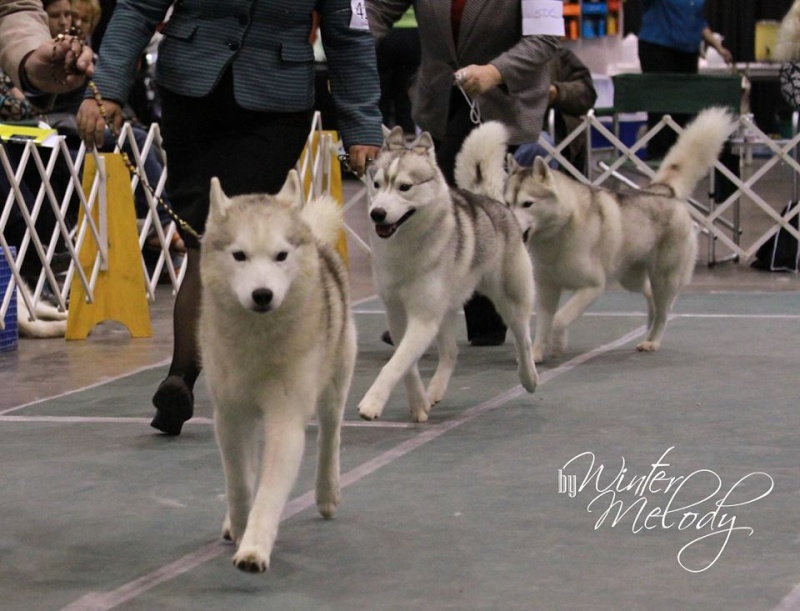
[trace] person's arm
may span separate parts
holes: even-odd
[[[91,89],[87,88],[86,97],[78,112],[77,121],[80,135],[88,147],[102,145],[106,126],[117,132],[124,121],[122,110],[136,76],[137,64],[142,53],[172,4],[172,0],[119,0],[103,38],[94,80],[97,92],[102,100],[104,115]]]
[[[717,51],[726,63],[733,63],[733,58],[732,54],[728,49],[722,45],[721,41],[716,37],[710,27],[706,26],[702,32],[702,38],[706,45],[717,50]]]
[[[560,51],[558,55],[553,61],[558,63],[554,70],[551,85],[551,96],[550,105],[563,113],[575,116],[585,115],[589,110],[593,108],[597,97],[590,71],[575,54],[565,49]]]
[[[557,36],[525,36],[516,45],[484,65],[470,65],[459,70],[457,79],[468,95],[474,97],[496,86],[505,85],[511,93],[525,89],[530,85],[532,71],[547,70],[547,66],[559,44]]]
[[[350,155],[350,166],[359,174],[363,173],[368,159],[376,157],[383,142],[382,119],[378,105],[380,89],[374,40],[370,30],[351,27],[351,0],[329,0],[320,5],[322,40],[328,62],[331,93],[336,110],[337,125],[344,144]]]
[[[33,0],[14,0],[0,3],[0,66],[25,93],[39,94],[44,92],[55,93],[67,91],[80,86],[93,71],[92,51],[87,47],[81,48],[75,39],[68,37],[59,42],[51,40],[46,15],[40,2]]]
[[[380,41],[386,36],[391,29],[393,24],[399,20],[412,4],[412,0],[382,0],[378,2],[366,0],[366,4],[369,18],[369,27],[376,40]]]

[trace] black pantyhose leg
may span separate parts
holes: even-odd
[[[194,248],[187,248],[186,272],[175,300],[173,320],[174,343],[172,360],[167,378],[160,385],[153,397],[153,403],[158,411],[150,425],[169,435],[179,435],[184,422],[193,416],[193,388],[200,371],[200,361],[196,335],[201,295],[201,288],[199,268],[200,251]]]

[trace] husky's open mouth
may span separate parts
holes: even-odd
[[[401,225],[413,215],[416,208],[412,208],[402,216],[399,220],[392,224],[380,223],[375,224],[375,230],[377,235],[381,238],[385,239],[391,237]]]

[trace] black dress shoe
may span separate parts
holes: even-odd
[[[471,345],[476,347],[491,346],[497,346],[505,344],[505,331],[500,332],[492,332],[474,336],[469,340]]]
[[[194,400],[192,391],[181,376],[171,375],[166,378],[159,386],[152,399],[153,404],[156,408],[156,414],[151,423],[152,427],[170,436],[176,436],[180,434],[184,423],[192,417]]]

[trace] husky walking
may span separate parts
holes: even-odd
[[[458,314],[465,301],[477,290],[491,299],[514,335],[517,351],[519,379],[528,392],[534,392],[538,380],[531,354],[530,324],[533,302],[532,267],[523,243],[520,229],[510,210],[500,202],[487,197],[450,189],[436,164],[432,139],[427,131],[407,145],[401,129],[395,128],[387,136],[382,150],[371,169],[369,215],[375,231],[371,237],[373,274],[378,292],[386,307],[390,333],[396,344],[395,352],[359,404],[360,417],[369,420],[379,417],[393,389],[400,380],[404,381],[412,420],[426,422],[432,406],[444,397],[457,357],[456,329]],[[419,373],[418,361],[436,337],[439,356],[438,365],[426,391]]]
[[[340,498],[339,475],[340,426],[356,358],[356,332],[349,306],[349,286],[345,267],[333,247],[344,224],[339,206],[330,198],[315,199],[301,208],[302,194],[297,172],[292,171],[279,194],[226,197],[217,178],[212,179],[209,217],[201,255],[202,300],[199,333],[205,375],[214,406],[216,434],[225,473],[228,510],[222,534],[239,546],[232,560],[239,570],[258,572],[267,570],[282,511],[297,477],[304,447],[306,423],[316,414],[319,422],[316,500],[321,515],[332,518]],[[263,431],[263,454],[259,462],[259,431]]]
[[[551,170],[540,157],[531,168],[523,168],[510,160],[510,173],[505,182],[503,198],[514,212],[523,230],[533,259],[536,288],[536,334],[533,348],[534,360],[539,363],[549,354],[557,355],[566,348],[568,327],[616,280],[627,290],[644,293],[648,306],[648,329],[646,338],[636,346],[638,351],[654,351],[659,348],[669,313],[679,292],[691,279],[697,257],[697,236],[686,201],[699,181],[711,168],[733,127],[734,118],[724,108],[712,108],[704,111],[688,126],[665,158],[652,182],[642,190],[623,193],[586,185],[560,172]],[[462,172],[459,185],[476,189],[485,181],[479,178],[490,168],[497,174],[497,155],[504,156],[505,137],[501,126],[487,124],[474,131],[462,149]],[[559,308],[560,295],[565,290],[575,293]]]

